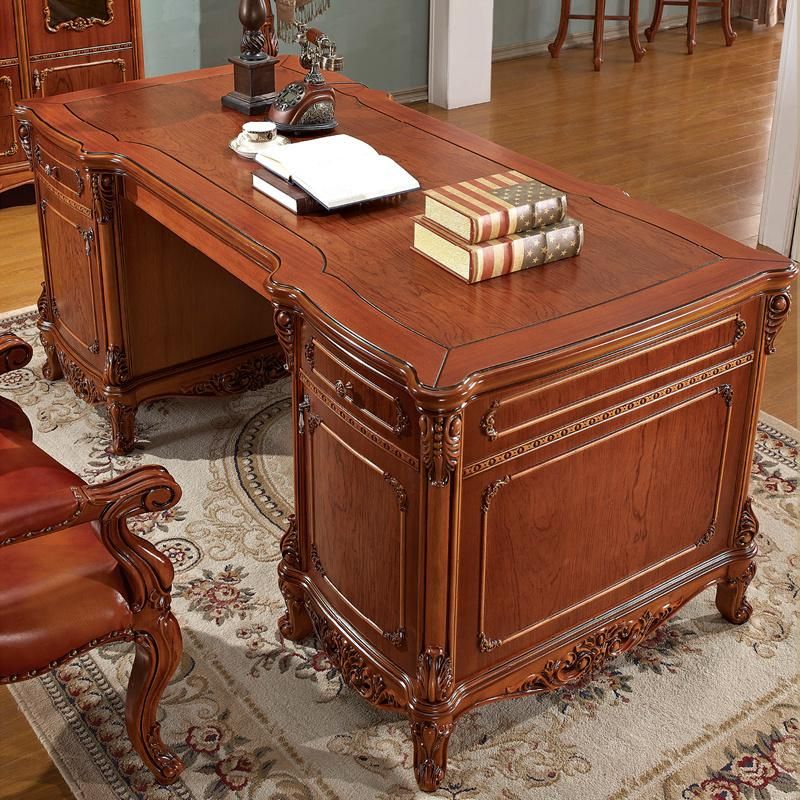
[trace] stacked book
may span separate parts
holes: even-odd
[[[414,218],[414,249],[470,284],[578,255],[582,247],[584,232],[582,223],[567,216],[567,196],[563,193],[515,170],[425,191],[425,214]]]

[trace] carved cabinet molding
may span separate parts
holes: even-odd
[[[43,97],[141,78],[144,73],[140,0],[75,0],[67,3],[54,0],[6,0],[0,3],[0,30],[16,31],[17,37],[10,36],[15,51],[0,58],[0,192],[28,183],[32,178],[29,166],[31,152],[22,138],[22,129],[14,124],[14,107],[32,97]]]

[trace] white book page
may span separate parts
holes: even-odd
[[[326,170],[330,164],[346,163],[354,166],[379,157],[377,153],[368,143],[344,134],[295,143],[278,148],[268,154],[259,154],[256,158],[257,162],[285,180],[293,180],[298,172],[308,175],[314,172]]]
[[[419,182],[404,169],[391,159],[385,156],[379,156],[356,162],[339,162],[329,163],[324,170],[314,170],[304,166],[294,174],[293,181],[329,209],[414,190],[419,188]]]

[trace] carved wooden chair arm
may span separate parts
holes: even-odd
[[[0,333],[0,375],[25,366],[30,362],[33,354],[33,349],[27,342],[12,334],[4,333]]]
[[[60,519],[47,526],[32,530],[25,524],[26,514],[0,530],[0,547],[27,540],[89,522],[109,523],[116,519],[124,520],[138,514],[168,509],[177,503],[181,495],[181,490],[165,468],[158,466],[143,466],[106,482],[94,485],[78,484],[68,488],[60,488],[48,495],[48,506],[65,509]],[[60,503],[58,494],[62,495]]]

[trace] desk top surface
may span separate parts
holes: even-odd
[[[227,149],[245,118],[220,106],[220,97],[232,87],[229,67],[125,84],[27,103],[21,114],[77,151],[91,169],[113,168],[127,174],[126,193],[137,203],[136,187],[173,207],[189,222],[176,231],[191,243],[200,228],[212,238],[200,247],[234,274],[277,303],[293,303],[374,355],[382,356],[414,386],[444,388],[503,373],[521,363],[546,362],[555,354],[595,347],[598,353],[678,315],[707,313],[717,303],[788,283],[794,272],[789,262],[775,254],[753,250],[699,225],[634,200],[618,190],[589,184],[473,135],[402,106],[337,74],[329,76],[338,86],[338,132],[357,136],[400,163],[429,188],[514,168],[568,192],[571,214],[585,224],[585,244],[581,256],[470,286],[411,250],[413,216],[423,212],[423,194],[415,192],[402,201],[327,215],[297,217],[251,188],[252,165]],[[302,74],[295,58],[283,58],[277,74],[278,86]]]

